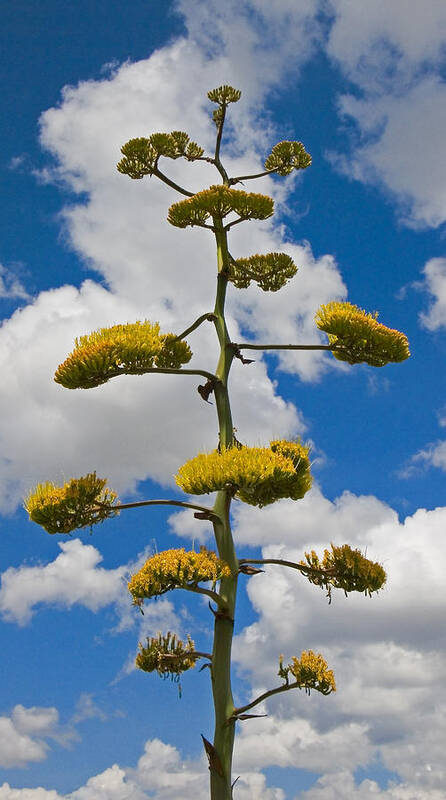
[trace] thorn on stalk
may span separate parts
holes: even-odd
[[[253,575],[257,574],[265,572],[264,571],[264,570],[256,568],[248,564],[242,564],[239,568],[239,572],[248,575]]]
[[[232,343],[232,347],[234,352],[234,357],[240,360],[244,366],[245,365],[250,364],[255,362],[255,360],[253,359],[248,359],[244,357],[241,353],[240,349],[236,344]]]
[[[222,777],[224,777],[224,773],[222,765],[220,759],[216,750],[214,746],[201,734],[201,736],[207,757],[208,758],[209,768],[210,771],[214,771]]]

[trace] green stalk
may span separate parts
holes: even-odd
[[[215,758],[209,757],[211,800],[232,800],[231,774],[235,729],[235,720],[231,718],[235,710],[231,684],[231,656],[237,588],[238,566],[230,524],[230,506],[233,492],[228,488],[218,492],[213,510],[216,515],[213,523],[216,542],[219,555],[231,567],[231,576],[221,580],[219,593],[221,600],[220,608],[215,612],[214,639],[212,658],[212,686],[215,715],[215,726],[213,746]],[[219,441],[221,447],[231,447],[234,441],[232,418],[227,383],[234,353],[226,325],[224,313],[228,264],[227,235],[221,219],[213,218],[217,247],[218,272],[214,322],[220,345],[220,355],[216,371],[217,382],[214,387],[219,425]]]

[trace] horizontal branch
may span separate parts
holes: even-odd
[[[111,505],[96,502],[95,505],[101,508],[106,508],[112,511],[119,511],[132,508],[155,505],[166,505],[175,506],[198,511],[205,513],[210,517],[214,517],[218,519],[218,515],[211,508],[182,501],[166,499],[160,500],[148,500],[110,506]]]
[[[329,577],[335,574],[335,569],[324,570],[307,565],[280,559],[253,559],[249,558],[245,559],[239,559],[239,564],[271,564],[289,567],[304,573],[310,573],[319,575],[323,577]]]
[[[266,344],[232,343],[234,347],[240,350],[244,349],[259,350],[328,350],[330,351],[343,349],[342,348],[338,348],[332,345],[324,345],[320,344],[314,345],[303,345],[281,344]]]
[[[212,661],[212,654],[194,650],[195,651],[187,651],[178,654],[174,653],[163,653],[162,658],[163,660],[167,659],[176,660],[194,658],[206,658]]]
[[[153,368],[145,369],[139,374],[154,373],[168,374],[191,375],[197,375],[205,377],[210,380],[214,382],[218,382],[220,380],[212,373],[208,372],[204,370],[200,370],[177,368],[179,369],[171,368],[163,368],[155,367]],[[122,372],[122,374],[130,374]],[[130,373],[135,374],[137,373]]]
[[[255,179],[269,175],[277,172],[277,168],[273,169],[264,171],[263,172],[251,175],[238,176],[233,178],[229,178],[229,184],[230,186],[243,181],[248,180]]]
[[[225,608],[227,604],[223,602],[222,599],[218,593],[208,589],[202,587],[186,585],[178,587],[194,593],[197,593],[205,595],[211,598],[216,604],[220,608]]]
[[[176,336],[174,340],[179,340],[183,339],[190,333],[200,326],[204,321],[212,321],[215,319],[215,315],[211,312],[207,312],[196,319],[195,322],[184,331]]]
[[[235,709],[233,713],[229,719],[236,719],[240,715],[251,709],[262,702],[266,699],[272,696],[289,690],[295,688],[300,688],[300,684],[296,681],[297,682],[285,684],[279,687],[267,691],[262,694],[250,703],[243,706]]]

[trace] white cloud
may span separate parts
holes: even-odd
[[[341,764],[349,772],[378,758],[388,770],[399,773],[404,787],[382,797],[414,797],[435,796],[446,780],[443,755],[437,745],[446,735],[444,716],[446,697],[441,677],[446,667],[442,621],[446,612],[442,576],[446,545],[443,533],[446,520],[446,508],[429,511],[421,509],[400,523],[394,511],[376,499],[345,494],[332,504],[315,490],[297,505],[283,500],[260,513],[247,508],[237,511],[235,534],[237,541],[263,545],[263,557],[297,561],[309,550],[346,542],[367,552],[369,559],[382,561],[388,575],[387,586],[373,599],[334,592],[332,605],[328,607],[324,592],[313,586],[294,570],[265,565],[266,574],[248,580],[248,595],[259,617],[236,638],[234,651],[237,662],[253,686],[251,698],[280,683],[276,676],[279,653],[288,658],[310,648],[323,653],[337,680],[338,693],[327,698],[295,692],[270,699],[265,706],[270,716],[247,734],[243,728],[240,743],[255,753],[271,731],[272,744],[265,749],[275,761],[305,765],[305,746],[313,770],[323,773],[336,772]],[[360,726],[362,735],[355,735],[356,743],[332,758],[337,743],[346,744],[348,726]],[[330,798],[334,779],[324,779],[313,798]],[[360,785],[351,796],[361,798],[367,787]],[[327,747],[315,746],[326,735]],[[287,732],[282,741],[279,731],[284,725]],[[276,755],[273,744],[275,739],[281,755]]]
[[[0,594],[0,612],[6,620],[16,622],[20,625],[25,625],[31,618],[37,606],[42,603],[70,608],[77,603],[95,611],[117,600],[125,592],[124,579],[128,566],[110,570],[97,566],[103,558],[96,548],[90,545],[84,545],[78,538],[67,542],[58,542],[62,552],[55,560],[44,566],[32,566],[10,567],[3,573]]]
[[[423,326],[432,332],[446,326],[446,258],[431,258],[425,265],[423,272],[425,277],[423,282],[419,286],[430,294],[430,304],[428,310],[420,314],[420,319]]]
[[[0,264],[0,298],[11,299],[30,300],[30,296],[21,282],[14,272],[14,271]]]
[[[47,758],[48,744],[43,740],[49,736],[57,738],[58,718],[57,709],[52,707],[36,707],[26,708],[19,704],[13,708],[10,716],[0,716],[0,767],[22,767],[32,762],[38,762]]]
[[[365,183],[377,184],[387,192],[397,204],[400,216],[405,224],[415,227],[438,227],[446,220],[446,174],[443,155],[443,131],[445,127],[445,87],[441,77],[441,69],[445,56],[446,8],[442,0],[431,0],[418,7],[408,0],[396,0],[392,3],[379,0],[364,13],[361,5],[350,0],[329,0],[334,16],[327,43],[327,51],[348,78],[360,91],[363,97],[351,94],[342,95],[339,108],[342,116],[353,121],[359,135],[352,143],[351,154],[330,156],[336,166],[350,176]]]
[[[417,228],[429,227],[438,228],[446,219],[446,169],[442,155],[443,134],[446,124],[446,85],[436,76],[428,76],[399,96],[388,94],[375,98],[358,99],[352,95],[344,95],[338,106],[342,117],[354,121],[361,133],[361,142],[354,147],[351,155],[330,155],[331,162],[351,177],[366,183],[377,184],[390,194],[398,207],[401,220],[407,225]]]

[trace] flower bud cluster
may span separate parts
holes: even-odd
[[[334,347],[333,354],[338,360],[345,361],[351,364],[365,362],[372,366],[379,367],[383,366],[390,362],[400,362],[408,358],[410,354],[408,341],[405,334],[385,326],[377,321],[378,312],[369,313],[348,302],[338,302],[334,301],[320,307],[315,316],[317,327],[328,334],[329,344]]]
[[[325,548],[323,558],[320,559],[314,550],[309,553],[305,553],[305,561],[299,562],[304,566],[309,566],[313,571],[304,573],[310,582],[327,590],[329,598],[332,588],[339,588],[344,590],[345,594],[353,591],[362,592],[368,596],[382,588],[386,581],[386,573],[381,565],[368,559],[357,549],[353,549],[348,545],[336,546],[331,543],[331,551]]]
[[[256,254],[247,258],[238,258],[230,262],[229,280],[238,288],[247,288],[250,284],[254,280],[263,291],[278,291],[296,274],[297,268],[291,257],[284,253],[273,252],[264,255]]]
[[[293,676],[300,689],[304,688],[309,693],[313,689],[325,695],[327,695],[336,690],[336,686],[333,671],[328,669],[328,665],[322,655],[310,651],[302,651],[300,659],[293,657],[290,663],[286,666],[283,665],[283,655],[279,659],[279,668],[278,675],[285,680],[286,685],[289,683],[290,675]]]
[[[187,133],[180,131],[174,131],[170,133],[154,133],[149,138],[141,137],[132,139],[122,146],[121,151],[124,157],[117,165],[117,170],[133,179],[140,179],[147,175],[152,175],[157,168],[159,159],[162,156],[174,159],[183,157],[190,161],[200,158],[205,151],[198,144],[190,140]]]
[[[240,219],[248,220],[253,219],[265,220],[274,213],[274,201],[266,195],[251,193],[233,189],[225,185],[213,185],[208,189],[197,193],[185,200],[175,203],[170,207],[167,219],[172,225],[182,228],[189,226],[204,225],[209,218],[214,218],[222,219],[232,212],[236,213]]]
[[[147,321],[117,325],[82,336],[75,340],[75,349],[58,368],[55,374],[55,381],[67,388],[71,389],[96,387],[121,374],[144,374],[147,370],[155,368],[169,368],[178,369],[181,365],[189,362],[192,352],[185,341],[177,339],[174,334],[160,334],[159,324]]]
[[[275,145],[265,162],[265,170],[275,170],[279,175],[284,176],[288,175],[294,170],[304,169],[311,165],[312,161],[311,155],[307,153],[302,142],[296,141],[282,141]]]
[[[129,581],[128,588],[136,605],[141,605],[144,599],[154,597],[176,588],[187,588],[194,587],[200,582],[212,582],[214,587],[216,582],[231,575],[229,566],[214,553],[202,547],[200,552],[185,551],[184,548],[167,550],[157,554],[148,559],[144,565]]]
[[[297,442],[272,441],[269,448],[234,447],[199,455],[185,463],[178,471],[176,482],[186,493],[199,495],[217,491],[229,486],[233,487],[236,496],[244,502],[262,507],[282,498],[300,499],[311,487],[309,448]]]
[[[188,657],[188,654],[196,652],[193,640],[188,635],[186,644],[169,631],[165,636],[159,633],[157,637],[147,638],[147,646],[139,645],[140,651],[136,657],[136,666],[143,671],[149,673],[155,671],[164,678],[169,677],[178,683],[180,674],[196,666],[196,657]]]
[[[50,534],[67,534],[76,529],[93,525],[119,513],[113,508],[117,501],[117,494],[106,487],[106,480],[98,478],[94,472],[83,477],[71,480],[60,487],[50,482],[39,484],[25,499],[24,506],[31,520],[40,525]]]

